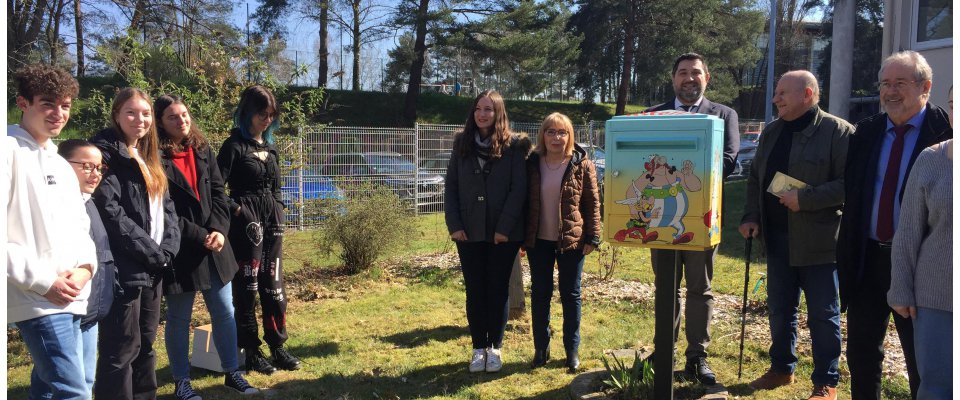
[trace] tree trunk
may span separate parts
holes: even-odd
[[[66,0],[57,0],[50,4],[49,18],[46,31],[50,54],[50,65],[56,65],[59,63],[60,35],[60,25],[62,18],[64,8],[66,4]]]
[[[47,0],[37,0],[34,2],[28,1],[8,3],[8,16],[7,37],[8,45],[7,50],[8,68],[14,70],[18,69],[26,64],[29,53],[39,37],[43,23],[45,12],[47,8]]]
[[[360,31],[361,27],[360,14],[360,0],[353,0],[352,4],[353,16],[353,41],[352,46],[353,52],[352,85],[352,91],[360,91],[360,56],[361,40]]]
[[[76,40],[77,74],[78,78],[84,76],[85,72],[84,40],[83,37],[83,25],[82,14],[80,4],[80,0],[74,0],[75,10],[75,18]]]
[[[623,68],[621,74],[620,85],[618,90],[615,115],[623,115],[625,112],[625,107],[630,84],[635,43],[634,36],[634,32],[635,6],[633,1],[629,1],[625,3],[628,8],[628,15],[626,23],[624,42]]]
[[[427,33],[427,20],[430,0],[420,0],[416,20],[414,52],[414,58],[410,69],[408,86],[404,101],[402,118],[405,125],[412,126],[416,123],[417,117],[417,105],[422,79],[422,72],[425,61],[425,57],[426,49],[425,40]]]
[[[320,0],[319,34],[318,69],[318,87],[327,87],[328,61],[329,50],[327,45],[328,37],[328,14],[329,0]]]

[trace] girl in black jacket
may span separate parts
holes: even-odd
[[[239,370],[231,282],[238,269],[232,250],[224,236],[229,230],[229,201],[224,190],[224,184],[214,158],[213,152],[200,130],[193,124],[189,111],[180,97],[165,95],[157,99],[154,106],[159,121],[157,125],[162,155],[161,162],[168,180],[171,196],[178,215],[181,234],[180,252],[173,262],[174,269],[166,271],[163,282],[167,305],[165,340],[175,386],[175,395],[178,400],[189,400],[200,398],[192,387],[189,377],[189,332],[192,312],[196,292],[201,292],[211,316],[214,343],[225,375],[224,385],[240,393],[247,394],[259,393],[243,377]]]
[[[287,302],[282,279],[281,264],[284,209],[280,188],[280,171],[277,152],[273,145],[273,133],[279,125],[279,106],[270,90],[256,84],[244,90],[234,116],[234,127],[229,138],[222,144],[217,160],[222,175],[230,190],[230,209],[232,217],[229,239],[240,268],[233,283],[233,290],[238,344],[245,352],[245,368],[269,375],[276,370],[275,366],[287,370],[298,370],[301,362],[283,348],[287,335],[285,324]],[[261,354],[255,309],[258,292],[262,311],[264,338],[271,350],[273,365]]]
[[[160,163],[157,134],[149,95],[138,89],[125,87],[114,98],[111,115],[111,127],[96,134],[92,141],[102,151],[104,162],[110,168],[93,198],[101,214],[113,254],[123,295],[117,298],[106,318],[100,321],[99,354],[94,392],[96,398],[111,399],[155,398],[157,386],[153,346],[159,322],[161,294],[159,285],[165,270],[172,268],[171,263],[180,246],[180,232],[175,211],[167,189],[167,181]]]
[[[466,287],[466,311],[473,344],[473,350],[469,367],[470,372],[496,372],[502,368],[501,348],[507,317],[508,284],[513,264],[524,236],[524,207],[527,191],[525,160],[532,144],[525,135],[513,135],[510,130],[503,99],[496,91],[486,90],[476,98],[463,131],[456,136],[446,175],[445,196],[445,220],[451,239],[456,242]]]

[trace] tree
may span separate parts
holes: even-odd
[[[404,32],[398,39],[398,45],[387,53],[390,60],[387,64],[385,73],[386,79],[385,84],[387,91],[396,93],[405,92],[410,80],[410,70],[416,56],[415,47],[415,38],[413,33],[409,32]],[[421,70],[421,77],[428,79],[431,77],[431,69],[429,64],[429,60],[425,60]]]
[[[627,93],[630,87],[630,77],[631,77],[635,45],[635,33],[634,28],[636,24],[636,10],[638,5],[636,0],[630,0],[623,2],[627,14],[624,37],[624,63],[622,68],[620,85],[618,91],[615,111],[616,115],[623,115],[625,112],[625,107],[627,99]]]
[[[338,7],[330,8],[331,20],[341,26],[349,35],[351,42],[351,52],[353,56],[352,71],[352,91],[360,91],[360,77],[361,47],[385,38],[388,33],[388,15],[384,6],[371,0],[342,0]]]
[[[48,0],[13,0],[8,4],[7,35],[7,60],[9,68],[16,69],[28,63],[27,59],[32,48],[36,46],[43,26],[48,5]]]
[[[83,13],[81,9],[81,0],[74,0],[74,21],[76,37],[76,52],[77,66],[76,73],[78,77],[84,76],[86,71],[84,45],[84,34],[83,36],[84,26]]]

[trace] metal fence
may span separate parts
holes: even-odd
[[[463,129],[463,125],[418,124],[411,128],[335,127],[304,127],[298,137],[286,137],[278,140],[277,146],[282,158],[282,188],[284,199],[288,205],[286,220],[289,228],[302,229],[317,225],[327,213],[337,211],[330,206],[358,191],[376,187],[387,188],[398,195],[416,214],[443,212],[443,195],[446,166],[451,154],[454,135]],[[574,126],[577,140],[584,144],[593,159],[602,159],[602,146],[603,122],[592,121],[587,124]],[[512,123],[511,130],[527,133],[535,142],[539,123]]]

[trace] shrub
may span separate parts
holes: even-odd
[[[603,381],[603,384],[614,390],[618,399],[654,399],[654,372],[652,363],[648,360],[641,360],[639,352],[637,352],[632,367],[626,368],[624,361],[613,355],[614,363],[612,367],[605,356],[601,359],[606,370],[610,375],[609,379]]]
[[[405,208],[396,194],[387,188],[363,185],[362,189],[354,192],[337,208],[339,212],[331,213],[329,217],[321,223],[321,229],[317,236],[320,250],[330,254],[338,247],[343,265],[348,273],[356,273],[369,269],[380,258],[396,248],[405,241],[414,230],[413,222],[409,208]]]

